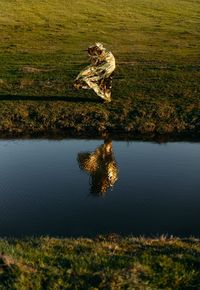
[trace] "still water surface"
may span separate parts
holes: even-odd
[[[183,236],[200,236],[200,143],[179,142],[160,144],[145,142],[135,142],[92,140],[62,140],[58,141],[46,140],[0,140],[0,236],[52,235],[65,237],[70,236],[92,236],[111,233],[139,235],[158,235],[163,234]]]

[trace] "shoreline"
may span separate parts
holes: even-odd
[[[94,95],[84,98],[74,96],[72,97],[43,97],[35,96],[34,99],[28,96],[23,97],[10,95],[10,97],[7,96],[1,97],[0,106],[0,136],[24,136],[28,135],[32,136],[43,135],[56,135],[59,131],[58,135],[73,136],[93,136],[98,137],[107,134],[115,136],[124,136],[131,139],[135,136],[144,136],[144,139],[153,139],[161,136],[192,136],[196,137],[200,136],[200,102],[197,97],[194,101],[185,99],[177,100],[174,99],[170,101],[165,99],[140,98],[131,96],[120,100],[119,98],[108,104],[104,104]]]
[[[166,134],[149,134],[151,135],[143,134],[137,134],[132,133],[127,134],[122,132],[105,132],[101,133],[91,132],[83,132],[70,131],[66,132],[61,130],[53,130],[55,131],[36,132],[32,132],[26,131],[18,133],[6,132],[0,133],[0,141],[5,140],[29,140],[33,139],[35,140],[39,139],[44,140],[64,140],[68,139],[85,140],[104,140],[109,138],[113,141],[125,141],[130,142],[128,141],[149,142],[161,143],[174,142],[187,142],[200,143],[200,136],[195,132],[180,133]]]

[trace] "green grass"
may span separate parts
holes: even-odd
[[[186,239],[171,238],[161,237],[156,239],[142,238],[123,238],[114,235],[106,237],[98,237],[95,239],[80,238],[74,239],[36,238],[19,240],[15,239],[0,239],[0,250],[3,254],[0,258],[0,286],[2,290],[15,289],[121,289],[199,289],[200,283],[200,240],[192,238]]]
[[[58,129],[65,130],[88,131],[88,123],[95,134],[105,129],[109,131],[118,130],[125,132],[156,133],[199,132],[200,124],[200,64],[199,60],[200,42],[200,28],[199,24],[200,10],[200,1],[166,0],[113,0],[109,1],[85,0],[76,1],[56,0],[41,1],[13,0],[0,0],[0,33],[1,37],[0,48],[0,132],[10,132],[14,134],[27,131],[37,132]],[[117,66],[113,86],[113,103],[109,106],[98,103],[98,99],[93,92],[74,91],[72,82],[78,73],[88,62],[87,55],[83,50],[96,41],[102,41],[116,56]],[[32,96],[45,97],[44,102],[31,101]],[[30,68],[36,68],[39,70],[30,72]],[[15,99],[12,103],[12,96],[19,96]],[[63,97],[59,103],[57,97]],[[50,101],[49,96],[56,98]],[[11,96],[9,102],[7,96]],[[94,120],[95,116],[101,116]],[[41,124],[37,123],[40,118]]]
[[[116,56],[124,59],[128,55],[138,59],[153,60],[184,61],[186,58],[190,63],[198,59],[200,39],[199,23],[200,1],[166,0],[128,0],[122,1],[118,0],[104,1],[89,0],[85,1],[77,0],[72,2],[64,0],[51,0],[45,1],[37,0],[33,1],[19,0],[2,0],[0,6],[1,48],[2,52],[16,53],[49,54],[66,54],[69,59],[71,54],[76,61],[76,54],[81,55],[81,50],[91,43],[97,40],[101,40],[106,44],[115,52]]]
[[[35,134],[58,130],[68,133],[72,131],[76,133],[100,134],[105,131],[112,132],[155,134],[192,132],[196,134],[200,132],[200,63],[199,59],[200,43],[200,0],[192,0],[113,0],[107,1],[87,0],[0,0],[0,133],[9,135],[29,133]],[[71,239],[37,238],[23,240],[11,239],[0,239],[0,252],[5,252],[0,260],[0,289],[130,289],[198,289],[200,285],[199,273],[200,249],[200,241],[193,239],[184,240],[176,239],[145,239],[109,237],[100,237],[95,240],[89,239]],[[72,85],[77,73],[89,62],[83,50],[95,41],[100,41],[116,55],[117,67],[113,84],[113,102],[108,105],[102,104],[92,92],[75,91]],[[30,72],[31,67],[39,70]]]

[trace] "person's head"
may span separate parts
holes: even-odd
[[[88,46],[88,54],[91,55],[100,55],[105,52],[105,48],[102,43],[98,42],[96,43],[95,44],[90,46],[89,48]]]

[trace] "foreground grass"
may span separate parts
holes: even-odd
[[[122,238],[115,236],[99,237],[95,239],[88,239],[84,238],[74,239],[36,238],[20,240],[14,239],[0,239],[0,250],[2,253],[0,260],[0,289],[99,289],[199,289],[200,283],[200,241],[196,239],[188,239],[168,238],[162,237],[157,239],[133,238]]]
[[[128,0],[124,1],[118,0],[105,1],[87,0],[78,1],[50,0],[46,1],[2,0],[0,4],[0,32],[1,36],[0,49],[0,133],[21,134],[27,131],[35,133],[56,130],[83,132],[91,131],[96,134],[103,131],[120,131],[129,133],[162,133],[193,132],[198,133],[200,129],[200,64],[199,60],[200,38],[199,23],[200,1],[186,0]],[[77,92],[73,90],[73,81],[78,73],[87,63],[87,57],[83,50],[94,41],[101,41],[116,55],[117,65],[113,86],[113,102],[109,105],[103,105],[92,92]]]

